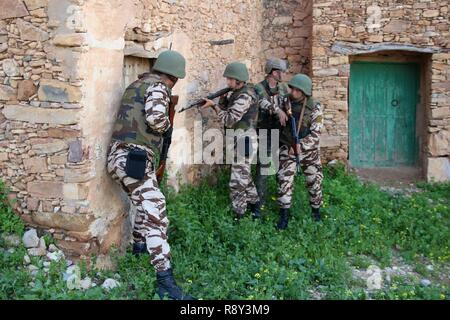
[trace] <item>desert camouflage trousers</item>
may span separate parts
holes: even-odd
[[[233,211],[238,214],[244,214],[247,208],[247,204],[256,204],[259,200],[258,194],[254,183],[252,178],[251,171],[251,162],[246,159],[245,163],[231,165],[231,174],[229,186],[230,190],[230,198]]]
[[[314,208],[320,208],[322,204],[322,187],[323,175],[319,149],[314,149],[300,154],[300,161],[302,172],[305,177],[307,189],[308,189],[310,205]],[[281,146],[279,153],[279,164],[280,166],[277,174],[278,190],[278,197],[277,201],[280,208],[288,209],[291,207],[294,181],[296,170],[296,159],[294,154],[289,154],[289,148],[286,146]]]
[[[145,171],[145,177],[141,180],[137,180],[126,175],[125,170],[127,155],[134,145],[126,143],[114,141],[111,146],[107,161],[107,170],[112,177],[122,188],[128,195],[132,203],[136,208],[136,215],[134,225],[133,235],[135,242],[146,242],[147,248],[151,257],[151,263],[158,272],[166,270],[170,268],[170,248],[167,237],[167,231],[169,223],[167,215],[165,197],[159,189],[155,173],[153,169],[153,154],[147,150],[148,156],[147,167]]]

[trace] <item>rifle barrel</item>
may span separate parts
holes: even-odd
[[[230,89],[232,88],[225,88],[211,94],[206,97],[207,99],[212,100],[225,94],[232,90]],[[179,113],[195,107],[198,107],[204,104],[204,100],[202,99],[198,100],[197,100],[190,104],[186,107],[180,110]]]

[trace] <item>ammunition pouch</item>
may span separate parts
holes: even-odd
[[[127,156],[125,170],[126,174],[130,177],[138,180],[142,180],[144,178],[147,165],[147,151],[137,148],[132,148],[129,152]]]

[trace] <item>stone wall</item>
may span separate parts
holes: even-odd
[[[261,47],[262,3],[248,0],[232,1],[156,1],[134,0],[123,1],[77,0],[4,0],[0,5],[0,177],[11,189],[11,198],[17,198],[15,209],[26,222],[54,235],[58,245],[70,255],[87,258],[92,253],[99,254],[99,263],[107,263],[106,255],[112,245],[124,244],[127,235],[129,203],[105,171],[106,154],[122,92],[122,70],[125,54],[153,58],[171,45],[187,57],[188,77],[177,84],[173,93],[180,95],[180,105],[184,105],[191,99],[224,86],[223,70],[228,61],[241,60],[250,67],[253,82],[262,78],[260,57]],[[186,144],[196,118],[205,126],[215,126],[208,111],[189,111],[176,116],[175,127],[185,129],[175,131],[169,158],[173,160],[186,151]],[[169,183],[176,186],[178,175],[184,183],[196,181],[205,170],[171,161],[169,165]]]
[[[405,50],[432,54],[429,70],[431,82],[429,92],[421,92],[430,95],[422,101],[430,104],[421,106],[425,108],[427,135],[423,144],[425,174],[428,179],[445,180],[450,179],[449,144],[450,116],[450,64],[449,41],[450,37],[448,16],[450,8],[448,1],[415,1],[411,0],[399,1],[384,0],[374,1],[337,1],[315,0],[313,11],[313,24],[312,67],[315,96],[322,101],[325,112],[325,126],[322,143],[325,158],[335,157],[346,161],[348,153],[348,84],[350,68],[349,56],[366,54],[384,50]]]
[[[287,78],[297,73],[303,73],[310,74],[311,70],[311,52],[312,30],[312,0],[289,0],[273,1],[268,0],[263,1],[264,7],[264,17],[262,33],[263,47],[264,58],[276,57],[288,60],[289,65],[289,69],[287,73]]]

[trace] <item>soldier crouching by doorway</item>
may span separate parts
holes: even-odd
[[[258,99],[255,90],[246,82],[250,79],[247,68],[244,63],[234,62],[227,65],[223,75],[227,80],[228,87],[232,89],[228,96],[222,97],[219,101],[219,106],[207,98],[202,108],[213,107],[219,118],[226,128],[235,130],[236,136],[236,141],[234,141],[234,152],[239,154],[237,163],[233,162],[231,166],[230,184],[229,182],[231,206],[237,220],[241,219],[244,215],[247,209],[250,208],[254,220],[260,218],[260,208],[259,199],[256,188],[251,175],[251,165],[254,154],[257,148],[256,134],[253,140],[247,133],[252,130],[256,133],[255,129],[258,117]],[[239,161],[241,148],[238,148],[244,140],[245,148],[243,161]]]
[[[133,249],[134,254],[149,252],[152,264],[156,271],[158,293],[161,298],[167,296],[171,299],[189,300],[194,298],[183,293],[174,280],[170,258],[170,247],[168,243],[167,233],[169,222],[167,215],[165,198],[159,188],[155,173],[155,161],[158,157],[162,143],[162,138],[170,133],[172,129],[167,113],[171,98],[171,90],[178,80],[185,77],[185,58],[176,51],[165,51],[158,56],[152,71],[131,84],[124,93],[112,136],[112,141],[107,161],[107,170],[112,177],[124,190],[137,210],[133,233],[134,242]]]
[[[277,201],[280,208],[280,218],[276,228],[282,230],[287,228],[290,214],[289,210],[291,206],[296,170],[296,158],[293,146],[297,147],[297,154],[299,155],[301,168],[306,180],[306,184],[308,191],[313,220],[318,221],[321,219],[320,210],[322,203],[322,184],[323,178],[322,167],[320,157],[320,134],[323,124],[323,120],[322,111],[320,103],[314,100],[312,96],[312,83],[310,78],[303,74],[297,74],[288,83],[292,93],[284,101],[284,109],[290,113],[288,110],[290,105],[292,115],[295,117],[299,139],[299,144],[295,145],[293,133],[289,123],[284,126],[280,133],[280,142],[279,159],[280,167],[277,174],[278,188],[278,197]],[[300,120],[302,113],[304,117]]]

